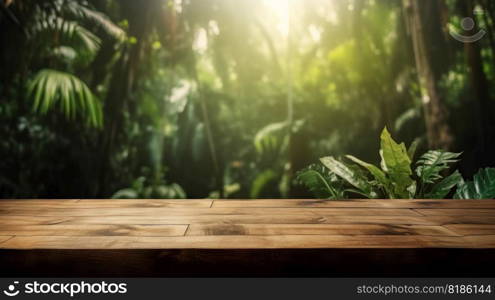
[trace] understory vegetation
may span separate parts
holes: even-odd
[[[492,0],[148,0],[0,0],[0,198],[302,198],[314,196],[320,198],[494,198],[495,154],[495,6]],[[462,43],[449,33],[471,36],[482,30],[486,34],[476,43]],[[465,18],[472,18],[476,25],[472,30],[462,30]],[[319,163],[306,167],[321,158]]]
[[[394,141],[385,127],[381,135],[381,148],[379,152],[381,159],[380,168],[350,155],[345,156],[349,162],[331,157],[322,157],[319,164],[312,165],[299,172],[297,177],[300,183],[308,188],[317,198],[336,199],[341,199],[356,195],[367,198],[432,199],[443,199],[452,195],[457,199],[490,199],[495,198],[495,168],[481,169],[474,177],[473,181],[466,182],[458,170],[449,173],[451,166],[459,161],[460,153],[455,153],[438,150],[430,150],[425,153],[414,163],[417,144],[413,143],[407,150],[404,143],[399,144]]]

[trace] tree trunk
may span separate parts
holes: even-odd
[[[454,141],[452,132],[448,122],[447,112],[442,94],[438,85],[442,70],[441,65],[442,61],[437,59],[443,55],[439,51],[444,50],[442,41],[445,42],[443,35],[440,14],[440,5],[439,1],[407,0],[403,0],[407,25],[410,36],[411,35],[419,80],[425,119],[428,143],[430,148],[437,149],[452,150]]]
[[[483,68],[483,60],[481,52],[481,47],[479,42],[465,44],[465,49],[467,64],[470,74],[471,89],[473,94],[472,105],[474,109],[474,119],[476,120],[477,132],[477,139],[476,150],[479,163],[477,167],[481,167],[493,163],[493,159],[491,143],[489,139],[492,135],[491,115],[492,111],[488,80]],[[473,1],[462,0],[460,3],[463,16],[475,19],[474,11],[474,5]],[[478,32],[479,29],[476,25],[472,32]]]

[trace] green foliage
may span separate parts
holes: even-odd
[[[339,161],[332,157],[324,157],[320,159],[322,164],[326,167],[332,172],[346,181],[351,185],[356,188],[355,192],[363,195],[369,198],[375,198],[377,194],[373,191],[373,187],[371,183],[355,169],[352,169],[342,162]]]
[[[466,182],[462,181],[459,186],[455,195],[456,199],[495,199],[495,168],[487,168],[485,169],[481,169],[478,173],[474,175],[473,181]]]
[[[276,181],[278,177],[278,175],[272,170],[265,170],[257,176],[253,182],[250,192],[250,197],[253,198],[258,198],[262,195],[263,191],[269,187],[271,185],[276,185]]]
[[[428,139],[426,123],[433,120],[425,114],[422,89],[404,17],[402,1],[359,1],[353,0],[291,1],[291,24],[286,24],[287,2],[270,0],[202,1],[99,1],[59,0],[25,1],[8,1],[2,18],[0,66],[0,137],[0,194],[5,197],[108,197],[140,176],[144,177],[144,186],[121,190],[117,197],[170,197],[181,192],[156,175],[166,169],[169,182],[179,182],[190,198],[219,197],[301,197],[300,190],[292,187],[294,171],[320,157],[332,155],[298,174],[298,181],[320,198],[368,197],[373,198],[435,198],[450,197],[461,176],[446,169],[453,161],[438,162],[427,157],[420,163],[414,163],[425,151],[415,142],[408,148],[406,157],[404,144],[396,143],[386,131],[376,140],[377,132],[386,124],[394,127],[394,137],[407,141]],[[489,125],[494,111],[488,104],[495,85],[473,84],[471,76],[493,82],[495,75],[491,43],[487,40],[480,45],[481,60],[466,60],[463,47],[430,43],[432,72],[442,80],[426,83],[437,87],[447,115],[457,147],[467,149],[460,168],[467,171],[479,165],[493,165],[493,131]],[[445,13],[453,21],[461,21],[460,0],[451,0]],[[493,13],[487,13],[477,21],[490,32],[495,32]],[[484,142],[486,149],[474,149],[474,139]],[[369,151],[382,146],[381,156]],[[87,123],[102,130],[92,130],[81,123]],[[486,10],[489,1],[477,1]],[[448,61],[441,60],[446,52],[450,53]],[[11,21],[10,12],[21,22]],[[471,74],[467,69],[482,71]],[[31,106],[37,113],[29,113]]]
[[[278,153],[287,146],[287,132],[289,124],[286,122],[282,122],[278,123],[273,123],[268,125],[256,133],[254,140],[254,144],[257,150],[260,154],[267,153]]]
[[[433,183],[438,180],[442,178],[441,172],[449,168],[451,164],[455,163],[459,160],[457,159],[462,153],[453,153],[442,151],[429,151],[421,157],[417,163],[416,173],[423,183]]]
[[[103,29],[107,34],[119,40],[123,41],[126,36],[124,30],[114,23],[104,14],[100,12],[83,5],[77,1],[68,1],[64,6],[68,13],[81,20],[88,21]]]
[[[389,197],[393,198],[397,197],[404,198],[409,198],[415,192],[413,191],[415,183],[411,177],[412,173],[411,168],[411,160],[407,151],[404,143],[398,144],[394,141],[386,128],[385,128],[381,135],[381,146],[380,155],[382,159],[381,164],[383,171],[387,174],[391,184],[389,191]]]
[[[328,199],[340,199],[344,197],[343,182],[337,176],[321,165],[317,164],[314,164],[298,172],[297,177],[296,177],[299,184],[306,186],[317,198]]]
[[[381,160],[381,169],[372,164],[363,161],[351,155],[346,155],[347,159],[355,163],[355,165],[351,165],[331,157],[324,157],[319,160],[331,173],[325,174],[315,166],[301,172],[299,176],[300,181],[317,197],[334,199],[337,193],[342,198],[351,194],[358,194],[368,198],[445,198],[453,188],[462,182],[462,177],[457,170],[445,178],[441,172],[446,170],[456,162],[461,153],[454,153],[438,151],[430,151],[423,155],[417,163],[416,173],[418,178],[414,178],[411,167],[416,145],[412,145],[408,152],[404,143],[398,144],[392,138],[386,128],[382,131],[380,152]],[[341,185],[337,186],[327,179],[332,174],[338,176],[353,188],[347,188]],[[362,174],[363,169],[367,172]],[[358,170],[357,166],[363,168]]]
[[[73,119],[78,115],[85,117],[88,123],[95,127],[101,127],[103,123],[102,107],[98,99],[92,93],[85,83],[75,76],[67,73],[48,69],[43,69],[35,76],[28,89],[28,94],[33,100],[33,110],[41,114],[45,114],[50,110],[56,107],[63,112],[68,119]]]
[[[146,185],[146,177],[140,177],[135,180],[130,188],[121,189],[113,194],[112,197],[114,199],[139,199],[137,198],[146,199],[182,199],[186,198],[186,194],[180,185],[173,183],[168,185],[160,184]]]
[[[455,172],[448,176],[444,178],[439,182],[432,187],[431,190],[424,195],[424,198],[429,199],[444,199],[451,191],[455,187],[462,183],[463,181],[462,175],[456,170]]]
[[[35,28],[35,33],[39,38],[42,43],[47,43],[42,39],[49,40],[49,37],[55,35],[59,37],[58,43],[61,44],[72,45],[76,47],[83,47],[84,50],[93,55],[99,50],[101,41],[98,37],[75,21],[67,20],[61,17],[55,17],[52,21],[46,22],[39,22]]]

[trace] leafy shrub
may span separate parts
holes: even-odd
[[[438,150],[432,150],[425,153],[413,164],[414,153],[416,146],[415,142],[408,150],[404,143],[399,144],[395,142],[385,127],[381,135],[381,146],[380,153],[381,161],[380,168],[350,155],[345,158],[352,163],[329,156],[320,159],[320,164],[311,166],[299,172],[297,178],[300,184],[305,185],[316,197],[334,199],[346,198],[352,195],[359,195],[366,198],[408,198],[441,199],[447,197],[457,186],[456,198],[468,199],[495,198],[495,169],[484,169],[474,176],[474,181],[466,183],[457,170],[446,175],[451,166],[458,161],[461,153],[455,153]]]

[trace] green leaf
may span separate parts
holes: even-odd
[[[412,161],[413,161],[416,153],[417,149],[421,142],[421,140],[420,138],[416,138],[411,144],[408,149],[408,155],[411,160]]]
[[[28,95],[33,98],[33,110],[41,114],[45,114],[50,110],[57,106],[61,112],[65,115],[67,119],[74,119],[76,115],[80,115],[86,118],[87,122],[95,127],[101,127],[103,123],[103,115],[101,103],[92,93],[87,85],[74,75],[50,69],[44,69],[37,73],[28,88]]]
[[[373,191],[373,187],[367,180],[367,179],[361,176],[354,170],[332,157],[324,157],[320,159],[321,163],[331,171],[348,182],[348,183],[357,188],[365,195],[369,198],[376,198],[377,194]]]
[[[254,139],[255,148],[259,153],[272,152],[278,152],[285,148],[286,144],[285,143],[289,124],[286,122],[281,122],[279,123],[273,123],[268,125],[260,130],[256,135]]]
[[[339,197],[331,186],[329,182],[325,178],[319,171],[309,168],[299,171],[296,177],[298,181],[309,189],[317,198],[324,199],[332,198],[335,199]]]
[[[429,151],[420,158],[417,164],[416,173],[423,183],[433,183],[442,178],[441,172],[449,168],[449,165],[458,161],[457,159],[462,153],[456,153],[440,151]]]
[[[461,182],[459,185],[455,195],[456,199],[495,199],[495,168],[487,168],[485,169],[480,169],[478,173],[474,177],[473,181],[469,182]]]
[[[113,194],[111,198],[114,199],[134,199],[139,198],[137,191],[131,188],[127,188],[118,191]]]
[[[374,165],[363,161],[353,156],[349,155],[346,156],[346,157],[361,166],[367,169],[373,176],[376,180],[385,190],[390,198],[393,198],[393,195],[389,192],[392,192],[388,189],[390,188],[390,180],[389,180],[384,172]]]
[[[269,184],[274,182],[277,178],[277,174],[272,170],[266,170],[257,176],[253,182],[250,192],[250,197],[253,198],[259,198],[263,191]]]
[[[435,185],[433,187],[430,192],[425,195],[425,198],[430,199],[441,199],[445,198],[454,187],[460,184],[463,180],[462,175],[457,171],[456,171]]]
[[[411,168],[411,160],[408,154],[404,143],[398,144],[394,141],[386,127],[381,134],[381,147],[380,154],[382,158],[382,162],[381,164],[383,169],[388,175],[392,183],[394,193],[396,197],[406,198],[410,198],[410,193],[408,189],[414,182],[411,177],[412,173]]]
[[[102,13],[92,9],[84,5],[77,1],[70,1],[67,3],[65,3],[65,8],[69,13],[78,18],[84,21],[89,21],[101,28],[108,34],[113,37],[119,40],[123,40],[125,37],[125,32],[118,26],[111,21],[106,15]]]

